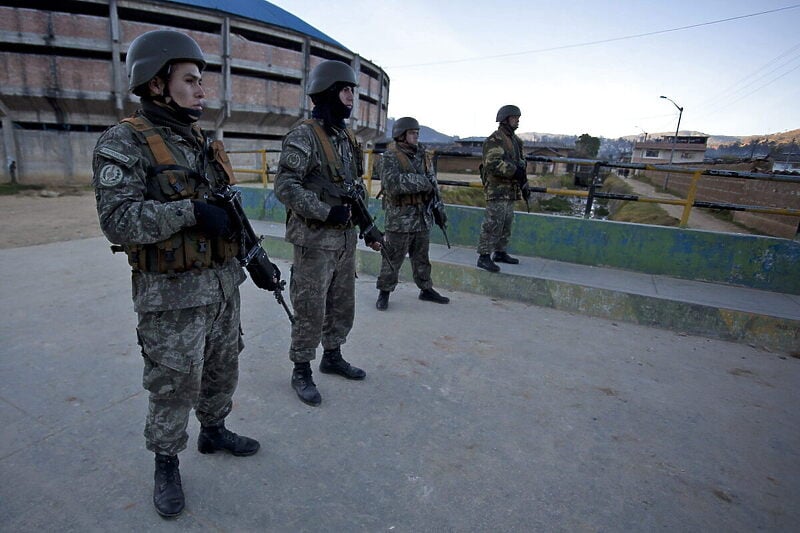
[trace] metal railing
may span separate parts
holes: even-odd
[[[707,208],[800,217],[800,209],[771,207],[696,200],[697,188],[701,176],[760,180],[800,184],[800,176],[794,176],[770,173],[759,173],[725,170],[689,168],[673,165],[655,165],[635,163],[617,163],[588,159],[533,156],[525,156],[526,161],[537,162],[561,163],[593,166],[592,177],[587,190],[560,189],[544,187],[530,187],[531,191],[556,195],[582,197],[587,199],[584,217],[588,219],[595,198],[677,205],[684,207],[680,221],[680,227],[686,227],[692,207]],[[678,173],[692,175],[686,199],[665,198],[607,192],[599,190],[602,186],[600,175],[600,168],[614,168]],[[440,156],[457,157],[481,157],[471,152],[443,151],[432,151],[434,166]],[[482,183],[473,183],[451,180],[437,180],[441,185],[482,187]]]
[[[281,150],[275,149],[262,149],[260,150],[230,150],[226,152],[229,154],[260,154],[260,167],[256,168],[248,168],[234,167],[233,169],[234,173],[256,174],[261,177],[262,186],[266,187],[269,182],[269,171],[267,159],[267,153],[280,153]]]

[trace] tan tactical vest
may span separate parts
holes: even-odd
[[[318,121],[314,119],[308,119],[302,122],[310,127],[322,150],[320,156],[322,170],[325,178],[337,185],[343,182],[345,178],[342,162],[330,138]],[[359,178],[363,173],[363,154],[360,146],[350,130],[344,129],[345,133],[351,146]],[[342,229],[354,227],[351,221],[344,225],[332,225],[317,220],[307,219],[287,209],[287,223],[290,216],[297,216],[307,225],[312,228],[323,227]],[[341,198],[327,191],[325,187],[312,187],[308,187],[318,195],[320,200],[332,206],[344,204]]]
[[[396,206],[418,205],[427,203],[431,197],[431,193],[426,192],[422,193],[406,194],[386,199]],[[397,158],[401,168],[404,173],[417,173],[417,169],[413,165],[409,157],[397,147],[396,143],[391,143],[386,150],[393,153]],[[423,154],[423,171],[427,176],[428,168],[428,161],[427,154]]]
[[[219,265],[238,254],[238,243],[221,238],[210,238],[193,228],[185,228],[159,243],[143,245],[125,245],[123,248],[134,271],[166,273],[177,273]],[[133,129],[139,138],[145,142],[150,152],[150,166],[148,172],[146,198],[164,203],[186,199],[206,201],[211,192],[208,182],[202,176],[188,168],[188,163],[178,150],[170,150],[162,136],[145,117],[137,116],[124,119],[120,122]],[[229,183],[235,183],[232,167],[221,141],[214,141],[210,146],[214,163],[223,171]],[[202,147],[203,137],[196,125],[193,130]]]

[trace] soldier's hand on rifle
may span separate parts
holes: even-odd
[[[246,268],[256,286],[264,290],[273,291],[280,286],[281,273],[277,265],[270,261],[265,253],[257,253],[253,258]]]
[[[375,251],[380,251],[382,247],[383,243],[383,236],[379,230],[373,226],[364,236],[365,244]]]
[[[325,222],[334,225],[342,225],[347,224],[351,217],[351,210],[349,205],[336,205],[331,207],[331,208]]]
[[[438,202],[440,203],[435,204],[433,210],[434,221],[438,226],[442,227],[446,227],[447,221],[447,216],[443,202]]]
[[[214,205],[196,200],[192,200],[194,214],[196,221],[196,227],[202,232],[211,237],[219,237],[230,238],[232,235],[232,230],[230,218],[225,210]]]

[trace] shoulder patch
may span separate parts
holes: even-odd
[[[97,153],[124,165],[128,166],[132,162],[132,158],[118,151],[106,146],[98,148]]]
[[[119,166],[112,164],[107,164],[100,169],[99,174],[99,182],[102,187],[113,187],[117,185],[122,181],[123,175],[123,171]]]

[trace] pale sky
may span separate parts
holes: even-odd
[[[684,107],[680,130],[693,130],[715,135],[758,135],[800,128],[800,4],[795,0],[615,0],[497,0],[493,2],[458,0],[339,0],[333,3],[316,0],[270,0],[384,69],[390,78],[389,117],[411,116],[442,133],[464,137],[488,135],[495,127],[495,112],[503,104],[516,104],[522,111],[519,132],[582,134],[607,137],[675,131],[679,112],[662,94]],[[705,23],[789,7],[785,10],[713,24]],[[664,31],[694,25],[701,26],[673,31]]]

